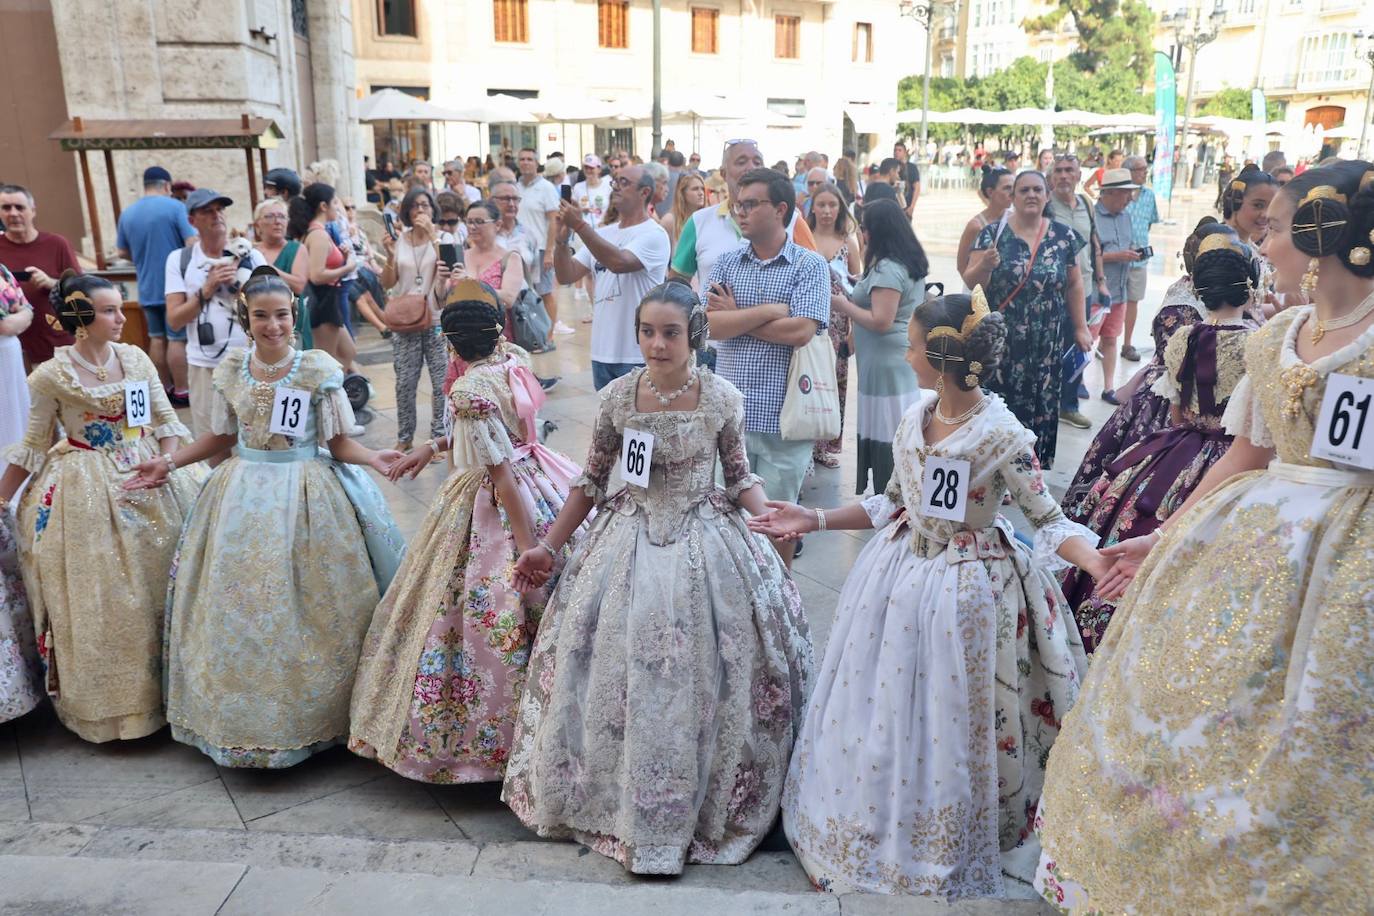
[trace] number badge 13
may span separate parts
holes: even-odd
[[[967,460],[929,456],[925,459],[922,486],[921,513],[926,516],[958,522],[964,522],[967,507],[968,489],[971,466]]]
[[[1374,380],[1356,376],[1332,374],[1327,379],[1325,392],[1320,408],[1310,452],[1311,457],[1374,471],[1374,423],[1370,422],[1371,404],[1374,400]]]
[[[288,387],[282,386],[277,388],[274,395],[272,413],[269,424],[269,432],[294,438],[299,438],[305,427],[308,419],[310,392]]]

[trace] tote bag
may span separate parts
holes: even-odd
[[[831,440],[840,434],[841,424],[834,347],[828,333],[819,333],[804,346],[794,350],[789,369],[787,390],[779,420],[781,437],[785,440]]]

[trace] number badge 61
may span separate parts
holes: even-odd
[[[1374,380],[1342,374],[1333,374],[1328,377],[1325,393],[1320,408],[1310,451],[1311,457],[1374,471],[1374,427],[1368,423],[1371,405],[1374,400]]]

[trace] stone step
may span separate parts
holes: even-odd
[[[277,914],[320,912],[336,914],[395,912],[560,914],[652,913],[656,916],[750,913],[921,916],[928,914],[1039,914],[1048,910],[1039,902],[961,901],[950,905],[940,900],[859,895],[834,896],[813,892],[790,854],[764,852],[739,867],[690,867],[680,879],[642,878],[626,874],[618,865],[576,844],[538,842],[468,843],[219,830],[116,827],[28,822],[0,825],[0,913]]]

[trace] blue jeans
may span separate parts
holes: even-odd
[[[608,363],[592,361],[593,382],[595,390],[599,391],[614,380],[627,374],[634,369],[639,368],[642,364],[624,363]]]

